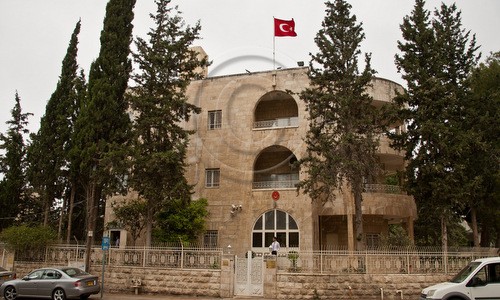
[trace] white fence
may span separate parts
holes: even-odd
[[[281,253],[278,257],[278,271],[287,272],[330,274],[449,274],[453,274],[458,272],[472,260],[483,257],[497,256],[498,248],[466,248],[458,251],[444,253],[441,251],[419,249],[397,250],[386,251],[380,250],[356,251],[291,251],[288,253]]]
[[[311,250],[281,251],[277,258],[277,264],[278,272],[333,274],[450,274],[458,272],[472,260],[482,257],[498,256],[498,248],[462,248],[444,253],[438,249],[416,249],[351,251],[345,250]],[[220,269],[223,252],[222,249],[205,248],[163,247],[147,248],[131,247],[124,249],[114,248],[104,251],[95,246],[91,253],[91,261],[93,265],[101,265],[104,258],[107,265],[152,268],[207,269]],[[16,253],[16,261],[29,262],[41,262],[45,264],[72,264],[85,261],[85,248],[69,245],[60,245],[46,248],[45,252],[35,251],[26,251],[22,253]],[[256,255],[266,255],[257,253]]]

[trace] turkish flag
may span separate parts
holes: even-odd
[[[277,37],[289,36],[293,37],[297,36],[296,32],[294,31],[295,29],[295,23],[292,17],[292,20],[283,20],[275,18],[274,19],[274,35]]]

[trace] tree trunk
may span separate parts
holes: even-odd
[[[76,185],[74,181],[73,182],[71,186],[71,190],[70,199],[68,217],[67,232],[66,239],[66,243],[69,244],[71,239],[72,225],[72,219],[73,215],[74,203],[76,191]]]
[[[62,226],[66,213],[68,199],[65,197],[64,196],[63,205],[64,206],[62,206],[59,218],[58,231],[58,240],[61,241],[62,233]]]
[[[356,250],[363,250],[365,245],[363,239],[363,227],[362,204],[362,184],[356,184],[356,185],[353,192],[354,192],[355,209],[355,232],[356,246]]]
[[[152,227],[154,214],[154,210],[152,205],[148,205],[147,213],[146,226],[146,237],[145,246],[147,247],[151,247],[152,237]]]
[[[85,271],[89,273],[90,267],[90,263],[91,251],[93,243],[94,238],[96,221],[95,218],[97,210],[96,199],[96,183],[91,181],[90,187],[87,192],[87,238],[86,242],[85,263]]]
[[[441,216],[441,224],[442,242],[442,251],[445,253],[449,252],[448,251],[448,246],[447,248],[448,241],[447,226],[446,221],[444,216],[445,215]]]
[[[44,209],[44,213],[43,226],[48,226],[49,213],[50,209],[49,201],[51,193],[50,189],[48,187],[45,192],[44,200],[43,205]]]
[[[479,241],[479,235],[478,230],[476,208],[474,207],[472,207],[471,212],[471,222],[473,234],[473,242],[474,247],[478,247],[480,246]]]

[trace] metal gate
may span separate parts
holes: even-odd
[[[252,258],[252,252],[248,252],[246,257],[235,257],[235,275],[234,294],[240,296],[263,296],[263,256],[256,257]]]

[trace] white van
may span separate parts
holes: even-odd
[[[456,275],[448,282],[440,283],[423,289],[419,300],[473,300],[486,299],[491,300],[496,299],[500,300],[500,257],[491,257],[474,260]]]

